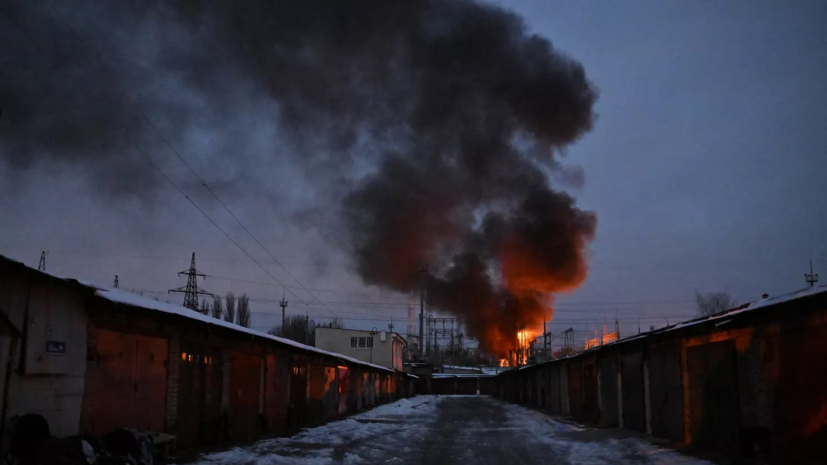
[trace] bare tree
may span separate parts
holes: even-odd
[[[219,320],[223,318],[223,311],[222,298],[215,294],[211,310],[213,318],[219,319]]]
[[[198,311],[203,314],[205,315],[209,315],[210,310],[208,305],[205,299],[202,299],[199,310]]]
[[[273,326],[268,332],[269,334],[290,339],[303,344],[310,345],[314,345],[315,341],[315,323],[304,316],[298,315],[292,315],[287,317],[284,328],[279,325]]]
[[[343,320],[336,316],[333,320],[327,321],[320,321],[315,327],[322,327],[338,329],[344,329],[345,327]]]
[[[233,323],[235,322],[236,312],[236,299],[234,293],[228,292],[225,298],[225,305],[224,316],[225,321]]]
[[[246,294],[242,294],[238,299],[237,306],[237,310],[236,321],[238,325],[249,328],[251,324],[251,313],[249,305],[249,296]]]
[[[735,307],[735,302],[726,292],[712,292],[701,295],[698,291],[695,291],[696,308],[699,315],[704,316],[708,316],[719,313],[732,308]]]

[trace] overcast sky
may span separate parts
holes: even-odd
[[[571,190],[581,208],[597,212],[597,237],[591,246],[590,277],[580,289],[559,298],[552,330],[557,333],[571,326],[580,331],[620,318],[622,336],[637,331],[639,315],[643,329],[689,318],[694,314],[693,291],[728,291],[739,303],[803,288],[809,258],[827,281],[827,39],[825,2],[663,1],[564,2],[503,0],[497,3],[524,16],[528,26],[584,65],[587,75],[600,90],[595,129],[570,149],[564,162],[584,169],[585,186]],[[283,290],[184,198],[167,185],[147,198],[103,199],[77,167],[46,165],[22,173],[0,165],[0,180],[5,186],[0,204],[0,254],[37,266],[40,250],[48,250],[48,272],[109,284],[118,273],[122,289],[141,289],[164,300],[182,301],[183,295],[166,295],[165,290],[186,284],[175,272],[187,269],[191,252],[196,251],[199,269],[212,277],[198,283],[211,292],[247,292],[252,298],[254,328],[266,329],[276,322]],[[396,330],[403,332],[408,297],[362,286],[343,255],[320,238],[295,225],[296,217],[268,213],[267,204],[299,202],[322,186],[303,186],[287,164],[247,169],[232,166],[231,158],[196,168],[214,182],[215,191],[232,199],[228,205],[284,267],[278,265],[179,167],[171,172],[190,187],[189,194],[245,249],[287,286],[288,313],[307,313],[316,319],[337,315],[354,328],[385,327],[393,316]],[[268,129],[246,125],[246,137],[256,138]],[[260,179],[263,171],[274,185],[265,189],[249,179]]]

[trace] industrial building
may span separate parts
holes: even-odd
[[[584,424],[622,427],[725,454],[767,458],[773,462],[794,463],[827,463],[827,341],[827,286],[820,286],[754,302],[718,314],[689,321],[614,342],[559,359],[513,369],[496,377],[496,394],[501,398],[537,408],[553,414],[567,415]]]
[[[0,256],[0,365],[0,387],[2,391],[0,435],[5,445],[12,417],[34,412],[46,418],[55,437],[83,434],[103,435],[120,426],[143,431],[165,432],[175,436],[180,447],[246,442],[266,435],[283,434],[305,426],[317,425],[380,404],[413,394],[415,376],[387,367],[304,345],[206,316],[190,309],[160,302],[117,289],[96,286],[86,282],[53,276]]]
[[[403,371],[403,355],[408,342],[398,333],[382,330],[363,330],[336,328],[330,328],[321,326],[315,328],[315,346],[320,349],[343,354],[355,359]]]

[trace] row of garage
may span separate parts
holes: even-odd
[[[33,412],[45,416],[57,436],[84,434],[103,435],[120,426],[143,431],[165,432],[176,436],[179,448],[245,442],[264,436],[286,434],[302,427],[321,424],[387,402],[413,395],[415,376],[303,345],[212,318],[184,308],[114,289],[104,289],[76,281],[57,278],[0,257],[0,293],[7,292],[0,300],[0,350],[4,359],[17,359],[0,372],[5,387],[2,425],[5,431],[11,417]]]
[[[827,287],[822,286],[754,302],[724,313],[683,323],[636,336],[560,359],[508,371],[497,377],[496,395],[506,400],[520,403],[555,414],[565,415],[585,424],[622,427],[706,449],[734,455],[765,458],[798,463],[823,463],[827,457],[827,364],[823,356],[827,349]]]

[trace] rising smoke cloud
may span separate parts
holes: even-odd
[[[204,122],[204,108],[232,107],[237,95],[232,89],[244,89],[276,103],[271,119],[292,148],[291,156],[318,187],[333,179],[340,190],[325,198],[323,208],[339,212],[337,220],[319,227],[334,229],[344,226],[346,239],[337,243],[348,251],[363,282],[407,293],[418,284],[417,268],[429,264],[428,296],[432,307],[462,317],[469,336],[479,338],[486,349],[502,353],[512,346],[517,330],[550,318],[553,295],[576,288],[587,277],[585,250],[595,233],[596,216],[578,209],[572,196],[550,187],[549,171],[558,169],[560,153],[592,128],[596,93],[581,65],[556,50],[547,39],[528,33],[521,18],[498,7],[467,1],[343,2],[337,0],[213,2],[56,2],[56,9],[33,1],[5,1],[0,19],[0,41],[5,57],[0,82],[0,156],[19,171],[45,161],[88,166],[104,190],[131,195],[150,190],[159,181],[134,147],[154,133],[122,92],[164,117],[160,125],[174,144],[187,143],[176,135]],[[284,154],[261,154],[264,161]]]

